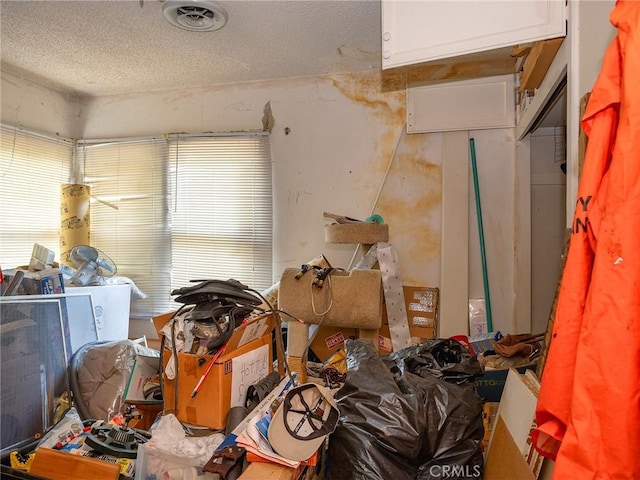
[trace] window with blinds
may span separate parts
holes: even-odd
[[[272,173],[269,136],[265,135],[203,137],[178,136],[169,140],[171,208],[172,288],[182,287],[197,279],[236,279],[254,289],[261,290],[272,285]]]
[[[168,152],[166,140],[161,138],[151,138],[140,140],[125,140],[99,143],[79,142],[77,157],[84,173],[84,183],[89,185],[91,190],[91,212],[90,231],[91,245],[107,254],[117,264],[117,275],[130,278],[138,289],[148,296],[144,299],[132,298],[130,314],[132,318],[149,318],[153,315],[168,312],[171,269],[171,244],[167,178],[168,168]]]
[[[170,295],[171,290],[189,285],[190,280],[234,278],[259,291],[272,285],[272,194],[270,144],[268,135],[245,135],[239,136],[171,136],[165,139],[156,139],[95,143],[85,142],[77,151],[84,169],[85,182],[91,186],[91,244],[111,257],[118,266],[118,275],[128,276],[148,297],[143,300],[133,300],[131,307],[131,318],[148,318],[175,308]]]
[[[34,243],[38,243],[56,252],[56,262],[59,258],[60,201],[61,185],[69,182],[73,145],[70,140],[51,138],[23,131],[13,127],[0,126],[0,207],[1,211],[0,230],[0,266],[7,269],[29,264]]]

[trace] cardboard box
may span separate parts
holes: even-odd
[[[311,351],[317,356],[319,360],[323,362],[329,358],[334,352],[340,348],[344,348],[344,342],[347,338],[356,339],[357,337],[357,329],[353,328],[338,327],[320,326],[310,346]]]
[[[535,374],[528,370],[525,374],[521,374],[509,368],[503,395],[497,409],[495,428],[490,436],[485,465],[484,478],[488,480],[499,480],[505,478],[529,479],[533,480],[539,477],[547,461],[533,448],[532,433],[536,429],[535,413],[540,386],[540,382]]]
[[[439,288],[423,287],[404,286],[403,290],[408,323],[413,344],[419,344],[429,339],[436,338],[437,332],[439,293]],[[392,352],[391,336],[389,330],[389,324],[385,307],[383,311],[382,325],[379,334],[378,349],[381,354],[387,354]]]
[[[534,480],[536,478],[531,470],[504,422],[502,418],[498,416],[493,436],[493,443],[490,450],[487,454],[483,478],[487,480],[501,480],[506,478],[510,478],[526,480]]]
[[[429,338],[433,338],[436,334],[437,319],[439,295],[439,289],[426,287],[413,287],[405,286],[403,288],[408,322],[410,328],[418,328],[417,333],[422,334],[426,333],[424,329],[429,329],[433,332]]]
[[[15,295],[34,295],[57,294],[65,293],[65,289],[63,277],[58,268],[53,268],[36,272],[24,271],[24,277],[21,281],[16,291]],[[15,275],[16,270],[4,270],[3,281],[3,289],[7,287]]]
[[[225,428],[227,413],[231,407],[244,405],[248,387],[267,376],[273,369],[272,334],[275,327],[275,320],[272,315],[263,315],[235,329],[223,354],[216,360],[196,396],[192,398],[191,393],[211,362],[213,355],[198,355],[186,353],[178,353],[177,371],[175,379],[171,380],[163,373],[164,395],[165,411],[174,413],[179,420],[186,423],[221,430]],[[162,327],[172,318],[173,312],[152,318],[159,335]],[[166,349],[163,353],[163,371],[170,359],[172,353]],[[176,379],[178,388],[176,409]]]
[[[239,480],[294,480],[298,478],[301,472],[306,467],[302,466],[297,469],[269,463],[250,463],[246,469],[239,478]]]
[[[494,350],[496,342],[503,338],[503,334],[499,331],[495,331],[474,335],[469,338],[469,342],[475,354],[479,354],[489,350]]]
[[[483,375],[475,379],[476,387],[479,395],[488,402],[500,402],[509,370],[507,369],[487,369]],[[519,373],[523,373],[528,369],[536,370],[536,365],[527,365],[529,366],[520,367],[516,369]]]

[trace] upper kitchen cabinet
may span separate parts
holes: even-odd
[[[453,0],[382,0],[382,65],[384,69],[409,65],[512,46],[518,44],[566,35],[566,11],[565,0],[504,1],[474,0],[461,1]]]

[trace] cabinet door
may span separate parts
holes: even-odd
[[[500,48],[533,41],[565,35],[566,9],[564,0],[497,1],[493,0],[382,0],[382,64],[384,69],[430,61]]]

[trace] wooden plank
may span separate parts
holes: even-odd
[[[531,50],[534,44],[533,42],[528,42],[530,43],[520,44],[516,45],[512,47],[512,51],[511,56],[514,57],[525,57]]]
[[[579,179],[581,175],[585,157],[588,140],[588,138],[581,127],[579,130],[579,158],[578,175]],[[587,92],[580,100],[580,119],[582,119],[584,115],[590,96],[591,92]]]
[[[553,39],[536,42],[529,53],[524,63],[523,70],[520,81],[519,91],[530,90],[534,90],[540,86],[560,47],[565,37]]]
[[[469,333],[468,321],[468,287],[469,265],[468,259],[469,241],[469,132],[445,132],[443,141],[442,176],[442,214],[440,296],[440,321],[438,334],[443,337]]]
[[[541,380],[545,366],[547,357],[551,342],[559,294],[560,290],[570,242],[571,234],[571,228],[568,228],[565,232],[565,239],[564,250],[560,260],[561,261],[560,272],[551,308],[543,345],[536,370],[538,376]]]
[[[99,460],[63,452],[47,448],[39,448],[36,453],[33,463],[29,473],[47,478],[51,480],[86,480],[92,478],[107,480],[111,479],[118,480],[120,471],[120,467],[116,464],[112,464]]]

